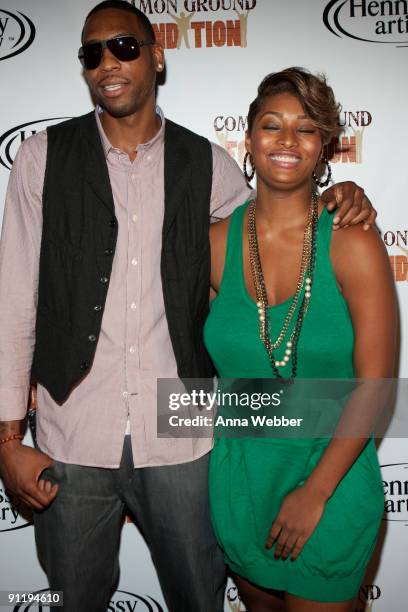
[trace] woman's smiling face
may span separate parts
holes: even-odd
[[[294,94],[285,92],[270,96],[263,103],[255,119],[251,132],[246,134],[246,142],[247,150],[251,152],[258,180],[271,187],[286,190],[302,185],[309,181],[320,156],[322,148],[322,140],[320,132],[311,119],[307,115],[298,97]]]

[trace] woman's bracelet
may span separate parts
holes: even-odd
[[[23,440],[24,436],[25,435],[19,434],[13,434],[9,436],[0,440],[0,445],[3,444],[4,444],[10,441],[18,439],[19,440]]]

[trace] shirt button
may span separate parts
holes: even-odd
[[[89,341],[94,342],[96,341],[96,336],[93,334],[92,334],[88,336]]]
[[[148,162],[152,161],[151,160],[151,155],[148,155],[146,159],[147,159]]]
[[[130,353],[134,353],[136,352],[136,348],[135,346],[131,346],[129,349]]]
[[[136,175],[134,174],[132,174],[131,177],[132,180],[135,180],[136,179]]]
[[[132,310],[136,310],[137,308],[137,304],[134,302],[131,303],[131,308]]]
[[[132,221],[136,223],[138,219],[138,218],[137,214],[133,214],[132,219]]]
[[[127,391],[123,391],[122,396],[123,398],[127,398],[128,397],[128,393]]]
[[[113,255],[113,250],[114,249],[109,248],[105,249],[104,254],[107,256],[109,256]]]
[[[108,283],[108,279],[109,281],[108,277],[104,276],[102,276],[101,278],[100,276],[100,281],[103,285],[104,284]]]
[[[133,258],[131,262],[133,266],[136,266],[138,262],[136,258]]]
[[[97,305],[94,306],[93,309],[98,312],[102,310],[102,305],[97,304]]]

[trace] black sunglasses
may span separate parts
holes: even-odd
[[[102,58],[103,49],[107,47],[112,54],[120,61],[129,61],[137,59],[140,55],[140,47],[155,44],[155,42],[146,40],[138,41],[135,37],[126,35],[91,43],[86,44],[81,47],[78,52],[78,57],[81,63],[86,70],[92,70],[98,67]]]

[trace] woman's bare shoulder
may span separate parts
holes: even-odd
[[[344,277],[357,276],[361,278],[373,278],[379,274],[390,275],[389,260],[385,246],[378,231],[375,227],[365,231],[362,224],[359,224],[333,232],[331,246],[331,258],[335,269],[336,275],[344,279]]]

